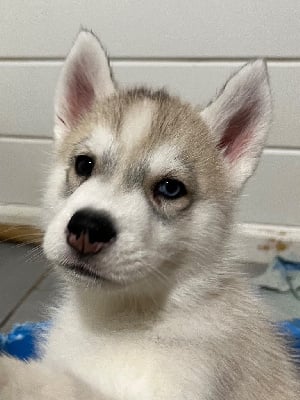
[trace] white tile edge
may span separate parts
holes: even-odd
[[[32,206],[25,205],[11,204],[0,204],[0,223],[5,224],[26,225],[39,226],[39,224],[41,213],[41,208]]]
[[[238,224],[238,229],[233,234],[233,242],[241,259],[246,262],[269,263],[278,255],[291,260],[300,261],[300,226],[289,226],[265,224],[247,223]]]

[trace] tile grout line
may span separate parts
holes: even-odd
[[[15,305],[8,313],[4,318],[4,319],[0,321],[0,329],[2,329],[10,319],[13,315],[30,295],[46,278],[50,273],[52,269],[51,267],[44,271],[41,275],[35,282],[32,287],[28,289],[25,293]]]
[[[177,62],[243,62],[259,58],[263,58],[268,62],[279,62],[283,63],[296,62],[300,61],[300,56],[264,56],[261,54],[252,55],[236,56],[210,56],[206,55],[194,56],[183,55],[179,56],[146,56],[110,56],[110,62],[149,62],[151,63],[162,62],[170,63]],[[38,63],[52,63],[57,64],[62,63],[65,59],[65,55],[60,56],[0,56],[0,64],[11,63],[31,63],[29,62]]]

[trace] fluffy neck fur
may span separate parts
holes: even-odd
[[[90,326],[91,330],[96,329],[99,323],[102,328],[105,321],[109,326],[111,321],[118,321],[118,323],[132,321],[143,324],[147,321],[151,321],[165,317],[166,315],[178,317],[178,313],[190,312],[200,306],[208,305],[209,299],[213,299],[221,294],[228,286],[232,286],[232,282],[240,279],[241,274],[237,272],[233,262],[229,256],[230,252],[229,230],[225,231],[210,255],[204,262],[198,254],[183,254],[179,263],[175,267],[171,264],[163,266],[161,274],[134,283],[129,286],[112,288],[93,285],[88,285],[83,289],[82,282],[79,284],[68,279],[67,302],[79,311],[79,316],[84,322],[85,326]],[[172,266],[174,270],[170,273]]]

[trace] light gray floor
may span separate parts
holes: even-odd
[[[8,331],[16,323],[21,323],[27,321],[39,321],[49,318],[49,306],[57,304],[59,293],[59,286],[53,273],[50,266],[43,256],[41,249],[32,246],[16,245],[8,243],[0,243],[0,331]]]
[[[0,243],[0,330],[4,332],[10,330],[13,324],[28,321],[39,321],[49,318],[49,306],[59,303],[59,287],[54,275],[49,265],[42,255],[40,250],[31,246],[17,245],[5,243]],[[300,301],[296,300],[291,294],[280,294],[271,291],[259,290],[259,293],[271,308],[273,320],[281,320],[295,318],[300,318]],[[242,266],[243,269],[253,276],[263,272],[266,266],[254,264],[247,264]]]

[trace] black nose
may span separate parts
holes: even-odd
[[[111,218],[105,212],[86,208],[78,211],[72,216],[67,226],[67,241],[69,245],[82,254],[87,254],[96,253],[102,249],[102,247],[116,237],[117,233]]]

